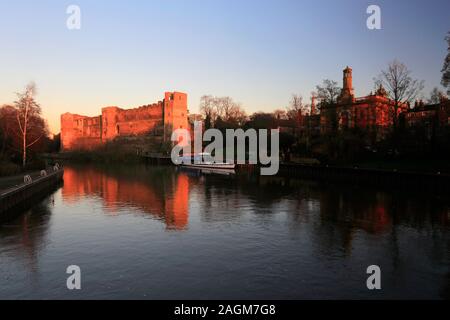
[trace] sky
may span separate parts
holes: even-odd
[[[348,65],[353,68],[353,84],[357,96],[364,96],[373,90],[373,79],[391,60],[398,59],[411,69],[414,77],[425,81],[424,97],[436,86],[440,87],[440,74],[447,47],[444,38],[450,27],[450,0],[419,1],[415,0],[291,0],[245,0],[126,0],[72,0],[68,1],[48,0],[0,0],[0,105],[15,101],[15,93],[23,90],[27,83],[34,80],[38,89],[37,99],[53,133],[60,132],[60,114],[68,112],[93,116],[100,114],[102,107],[111,106],[130,108],[161,101],[166,91],[188,92],[190,113],[197,113],[200,97],[206,94],[231,97],[242,105],[248,113],[259,111],[270,112],[287,106],[293,93],[300,94],[308,101],[311,93],[323,79],[332,79],[342,83],[342,70]],[[369,16],[366,12],[368,5],[378,5],[381,10],[381,30],[369,30],[365,23]],[[81,11],[81,30],[69,30],[65,24],[70,15],[65,12],[70,5],[78,5]]]

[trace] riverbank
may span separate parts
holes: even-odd
[[[23,176],[13,176],[0,179],[1,186],[0,189],[0,222],[2,222],[15,217],[17,209],[21,209],[31,206],[38,201],[49,194],[63,179],[64,170],[58,166],[57,166],[38,172],[33,172]]]
[[[391,169],[362,168],[358,166],[351,167],[329,166],[318,166],[291,164],[280,164],[279,175],[302,178],[332,181],[339,181],[355,183],[384,184],[391,184],[422,188],[428,187],[435,188],[450,188],[450,174],[439,172],[409,171],[405,170]]]
[[[368,161],[363,163],[328,165],[321,164],[316,161],[288,162],[281,162],[278,175],[286,176],[291,175],[301,178],[328,180],[335,180],[381,184],[386,183],[399,183],[405,185],[412,184],[414,185],[423,183],[427,185],[433,185],[450,187],[450,164],[441,159],[414,159],[392,160],[382,161]],[[157,153],[140,154],[136,153],[119,154],[114,152],[107,152],[103,151],[89,152],[90,151],[52,154],[45,155],[46,158],[55,161],[82,163],[127,164],[145,163],[149,165],[172,165],[170,157]],[[239,165],[237,169],[238,173],[258,172],[258,166],[252,165]]]
[[[39,171],[49,165],[43,158],[39,157],[35,157],[35,158],[28,161],[25,167],[24,167],[16,161],[15,163],[9,159],[0,158],[0,179],[6,177],[11,177],[11,176],[27,174],[34,171]]]
[[[17,187],[23,184],[24,182],[24,176],[28,175],[34,180],[39,177],[40,177],[40,171],[34,170],[32,171],[26,171],[19,174],[12,175],[8,176],[0,177],[0,194],[4,191],[11,188]]]
[[[100,163],[138,163],[142,160],[140,156],[135,152],[127,152],[125,153],[117,152],[117,150],[112,150],[108,151],[77,151],[54,153],[50,153],[42,154],[41,156],[46,159],[59,162],[69,161],[73,162],[86,163],[93,163],[91,162]]]
[[[450,174],[450,160],[446,159],[434,158],[424,158],[422,159],[397,159],[369,161],[361,162],[350,165],[341,165],[344,167],[354,167],[356,166],[362,169],[386,170],[390,171],[395,170],[403,172],[410,172],[427,173],[432,174],[440,172],[442,174]]]

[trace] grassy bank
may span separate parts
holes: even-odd
[[[376,160],[378,161],[369,161],[356,164],[361,168],[376,169],[391,170],[406,171],[413,172],[436,173],[438,172],[450,174],[450,161],[444,159],[440,159],[433,158],[429,159],[396,159],[384,161]]]
[[[5,177],[23,174],[33,171],[39,171],[47,167],[47,162],[43,159],[38,157],[27,163],[25,167],[22,166],[12,161],[7,160],[3,159],[0,159],[0,177]]]
[[[61,152],[57,154],[52,154],[50,158],[55,160],[85,163],[104,163],[108,164],[117,163],[131,164],[141,162],[142,160],[138,153],[149,152],[162,153],[170,151],[170,146],[157,137],[132,137],[134,138],[119,139],[106,143],[92,150],[74,150]]]
[[[56,154],[51,155],[51,158],[57,162],[59,160],[64,162],[65,161],[84,163],[104,163],[108,164],[117,163],[130,164],[137,163],[141,161],[140,157],[135,153],[126,153],[109,150],[97,150],[95,151],[77,151],[67,152]]]
[[[14,163],[8,161],[2,160],[0,160],[0,177],[10,176],[18,174],[22,171],[20,166]]]

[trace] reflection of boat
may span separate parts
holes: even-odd
[[[213,157],[208,153],[197,153],[199,154],[187,155],[181,157],[180,161],[177,165],[188,168],[199,169],[204,170],[202,169],[213,170],[229,170],[234,171],[235,167],[235,164],[226,162],[218,162],[214,161]]]

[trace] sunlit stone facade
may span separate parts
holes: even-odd
[[[320,123],[322,133],[330,132],[334,129],[342,130],[358,128],[367,132],[372,132],[376,139],[381,139],[393,129],[395,112],[399,115],[408,110],[407,104],[402,104],[395,111],[394,101],[390,100],[387,95],[386,90],[380,86],[375,92],[363,97],[356,98],[354,92],[352,85],[353,80],[352,69],[348,67],[343,70],[343,85],[340,96],[338,97],[336,105],[322,109]]]
[[[166,139],[170,139],[172,131],[179,128],[188,129],[188,121],[187,94],[178,92],[166,92],[163,100],[153,104],[127,110],[116,107],[107,107],[102,109],[102,114],[94,117],[89,117],[70,113],[66,113],[61,116],[61,149],[65,151],[80,149],[85,150],[93,149],[107,142],[117,138],[144,135],[149,135],[162,136]]]

